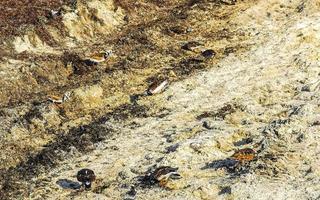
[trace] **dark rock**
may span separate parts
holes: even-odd
[[[218,194],[219,195],[227,194],[231,194],[231,187],[229,186],[225,186],[227,187],[223,187]]]
[[[309,86],[307,85],[303,86],[301,89],[301,91],[306,92],[310,92],[311,91]]]
[[[203,123],[203,127],[210,130],[214,129],[214,127],[211,123],[210,121],[204,121]]]
[[[133,197],[137,194],[135,193],[137,193],[134,187],[133,186],[129,189],[131,190],[126,193],[130,196]]]
[[[202,56],[206,58],[211,58],[215,56],[216,55],[215,51],[211,49],[208,49],[202,52]]]
[[[168,153],[175,152],[179,147],[180,146],[179,143],[177,143],[175,144],[170,146],[166,148],[166,153]]]

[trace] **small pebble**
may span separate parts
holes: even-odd
[[[200,152],[200,150],[202,147],[202,145],[198,143],[194,142],[190,144],[190,149],[191,147],[194,151],[199,152]]]
[[[166,153],[168,153],[175,152],[179,147],[180,146],[179,143],[177,143],[175,144],[170,146],[166,148]]]
[[[307,85],[303,86],[301,89],[301,91],[306,92],[310,92],[311,91],[309,86]]]
[[[304,134],[300,133],[302,134],[298,135],[297,140],[299,143],[303,142],[303,141],[305,138]]]
[[[146,154],[148,155],[145,155],[145,159],[147,160],[151,160],[155,157],[154,156],[150,154]]]
[[[128,177],[129,179],[127,172],[123,171],[120,171],[118,174],[119,177],[123,180],[127,179]]]
[[[209,121],[204,121],[203,123],[203,127],[210,130],[215,128],[214,127]]]
[[[134,197],[136,194],[137,193],[134,187],[132,186],[130,190],[130,191],[127,192],[128,195],[132,197]]]
[[[227,194],[231,194],[231,187],[229,186],[225,186],[227,187],[224,187],[220,190],[219,195]]]

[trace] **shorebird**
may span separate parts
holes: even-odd
[[[66,92],[63,96],[62,98],[58,96],[54,95],[48,95],[48,101],[53,102],[51,103],[62,104],[64,102],[69,100],[70,98],[71,92]]]
[[[152,173],[151,177],[158,182],[160,186],[164,187],[168,182],[171,179],[175,180],[178,179],[182,178],[180,174],[177,172],[178,168],[175,168],[167,166],[163,166],[158,168]]]
[[[249,148],[244,148],[246,149],[241,149],[235,152],[231,157],[231,158],[240,162],[247,162],[251,161],[256,158],[256,153],[253,149]]]
[[[168,83],[169,83],[167,79],[165,80],[158,80],[152,83],[148,88],[145,93],[147,95],[153,95],[161,92],[165,90],[165,89],[168,85]]]
[[[50,102],[59,104],[63,103],[63,98],[57,97],[59,96],[52,95],[48,95],[48,101],[50,101]]]
[[[85,58],[85,60],[87,63],[88,64],[95,65],[99,63],[103,62],[112,55],[112,51],[110,50],[108,50],[106,51],[94,54],[91,55]]]
[[[85,189],[90,189],[91,187],[92,182],[94,181],[96,177],[93,170],[87,169],[80,169],[82,170],[78,171],[77,176],[77,180],[82,183],[83,186],[84,184]]]

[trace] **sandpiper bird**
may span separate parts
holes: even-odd
[[[163,187],[167,184],[170,179],[174,180],[182,178],[180,174],[177,172],[178,168],[175,168],[167,166],[163,166],[158,168],[152,173],[151,177],[158,182],[159,182],[159,185]]]
[[[82,170],[78,171],[77,176],[77,180],[83,184],[85,188],[85,189],[89,189],[91,188],[91,184],[95,179],[96,177],[93,170],[87,169],[80,169]]]
[[[63,103],[63,98],[57,97],[59,96],[52,95],[48,95],[48,101],[50,101],[50,102],[59,104]]]
[[[58,96],[52,95],[48,95],[48,101],[53,102],[51,103],[62,104],[64,102],[69,100],[70,98],[71,92],[66,92],[63,96],[62,98]]]
[[[153,95],[161,92],[165,90],[165,89],[168,85],[168,80],[159,80],[154,82],[148,87],[148,88],[145,93],[147,95]]]
[[[112,51],[110,50],[108,50],[106,51],[94,54],[91,55],[85,58],[85,60],[87,63],[88,64],[95,65],[99,63],[103,62],[112,55]]]

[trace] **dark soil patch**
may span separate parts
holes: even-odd
[[[51,23],[48,16],[52,10],[59,10],[64,5],[70,5],[72,1],[68,0],[2,0],[0,3],[0,40],[5,39],[8,37],[20,35],[27,28],[31,26],[35,26],[36,31],[39,35],[41,39],[46,39],[43,41],[48,41],[48,44],[53,44],[53,41],[47,31],[43,27],[43,25]]]

